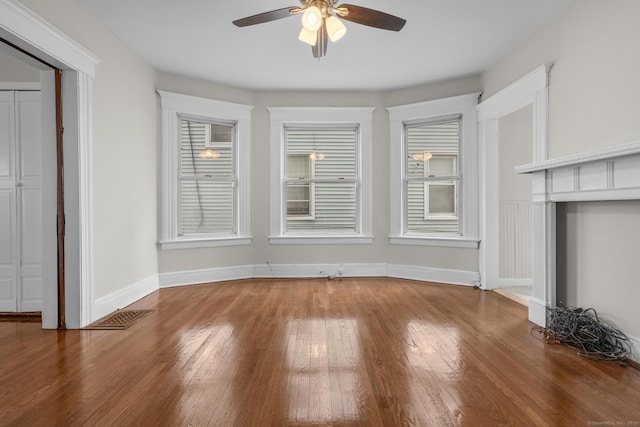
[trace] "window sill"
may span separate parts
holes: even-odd
[[[232,246],[251,245],[252,237],[239,237],[235,236],[233,237],[203,238],[198,238],[174,240],[160,241],[158,245],[161,250],[186,249],[195,248],[221,247]]]
[[[306,234],[304,235],[292,235],[270,236],[269,241],[270,244],[281,244],[285,245],[290,244],[372,244],[374,240],[374,236],[356,235],[312,235]]]
[[[479,240],[457,237],[441,237],[419,236],[390,236],[389,239],[390,244],[407,245],[437,246],[442,247],[447,247],[470,248],[477,249],[479,246]]]

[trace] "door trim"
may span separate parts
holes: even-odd
[[[65,184],[67,233],[65,245],[66,259],[65,281],[66,287],[67,327],[78,328],[90,324],[93,299],[92,228],[92,206],[91,191],[92,177],[90,168],[92,137],[92,98],[95,67],[100,62],[99,58],[30,10],[14,0],[0,0],[0,36],[33,55],[44,60],[62,70],[63,90],[65,166]],[[47,280],[43,288],[43,328],[55,328],[57,324],[57,280]],[[41,72],[44,93],[46,85],[53,83],[53,73]],[[52,80],[47,84],[46,79]]]
[[[550,64],[544,64],[500,91],[478,105],[480,159],[481,217],[480,225],[481,241],[479,254],[480,258],[479,262],[481,278],[481,288],[492,289],[499,285],[499,220],[498,187],[498,152],[499,134],[498,123],[501,118],[529,105],[533,106],[533,156],[534,162],[546,160],[548,156],[548,87]]]

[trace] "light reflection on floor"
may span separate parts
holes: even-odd
[[[412,320],[407,323],[406,332],[406,356],[411,370],[414,374],[410,379],[410,392],[412,403],[422,421],[429,422],[429,414],[435,412],[439,413],[448,412],[454,415],[461,414],[460,408],[463,403],[458,392],[462,375],[462,362],[460,358],[460,347],[459,331],[454,327],[421,320]],[[435,381],[440,385],[437,393],[423,386],[423,384],[433,384]],[[423,409],[422,413],[418,410]]]
[[[360,389],[357,368],[360,361],[358,320],[354,319],[304,319],[291,321],[287,325],[287,361],[289,372],[289,406],[288,419],[292,422],[301,424],[335,422],[356,422],[359,416]]]
[[[184,393],[179,405],[179,410],[182,419],[189,423],[196,425],[205,424],[217,413],[222,413],[231,416],[235,415],[234,401],[235,397],[232,388],[234,378],[236,361],[235,353],[237,344],[233,325],[225,323],[181,331],[180,338],[179,368],[181,372],[180,376],[184,388],[189,388],[191,392]],[[202,401],[217,403],[213,406],[209,406],[208,411],[201,411]],[[219,384],[219,387],[211,387],[212,384]]]

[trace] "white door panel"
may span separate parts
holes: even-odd
[[[14,122],[13,113],[14,109],[13,92],[0,91],[0,186],[3,180],[8,179],[12,179],[13,175],[12,170],[12,164],[14,157],[13,152],[14,138],[13,134]]]
[[[26,186],[27,182],[33,181],[40,182],[42,171],[42,157],[40,117],[41,113],[39,92],[18,92],[16,97],[17,115],[16,119],[18,131],[20,167],[20,179]]]
[[[43,211],[41,174],[42,168],[41,124],[40,92],[0,91],[0,312],[40,311],[42,303],[42,215]]]

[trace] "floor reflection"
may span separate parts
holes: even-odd
[[[460,351],[460,335],[457,327],[420,320],[412,320],[407,323],[405,331],[406,349],[406,356],[412,375],[409,379],[409,389],[412,405],[416,412],[416,416],[423,422],[428,423],[439,422],[430,418],[435,414],[450,414],[452,419],[461,416],[460,408],[463,404],[458,392],[463,374],[462,370],[463,366]],[[432,387],[426,387],[427,384],[438,384],[437,390]]]
[[[362,399],[357,368],[360,361],[358,320],[354,319],[304,319],[288,322],[286,328],[286,356],[287,360],[289,401],[288,421],[299,424],[313,424],[330,422],[356,422],[359,417],[359,403]]]
[[[180,376],[184,390],[178,406],[179,419],[183,419],[187,425],[206,425],[213,419],[223,418],[220,413],[227,417],[235,413],[234,394],[232,389],[236,367],[236,351],[237,345],[233,325],[226,323],[222,323],[181,331],[179,336],[180,344],[179,362]]]

